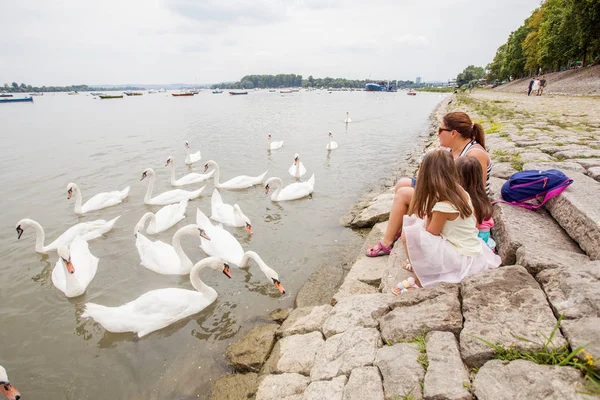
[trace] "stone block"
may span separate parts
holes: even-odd
[[[541,152],[535,151],[527,151],[525,152],[521,152],[519,155],[519,159],[520,161],[525,163],[536,162],[540,162],[553,161],[554,159],[549,155]],[[531,149],[526,149],[529,150]]]
[[[274,323],[256,327],[253,329],[244,337],[240,340],[231,344],[227,349],[225,354],[229,361],[229,364],[238,371],[247,372],[258,372],[266,360],[275,342],[275,333],[280,326]]]
[[[574,172],[569,172],[569,177],[575,181],[560,195],[549,200],[545,206],[552,216],[569,235],[574,240],[575,240],[591,259],[595,260],[600,259],[600,210],[598,206],[598,199],[600,199],[600,184],[593,179],[583,174]]]
[[[418,359],[421,354],[416,344],[406,343],[399,343],[392,346],[384,346],[378,350],[375,360],[374,365],[378,367],[383,379],[384,394],[386,399],[400,398],[411,395],[414,400],[419,400],[423,398],[421,383],[425,375],[425,372]]]
[[[350,279],[346,279],[340,287],[335,295],[331,298],[331,306],[337,304],[341,299],[356,295],[367,294],[379,293],[379,289],[375,287],[362,282]]]
[[[590,316],[575,320],[563,320],[561,323],[561,329],[572,349],[573,350],[585,345],[585,353],[591,355],[594,360],[600,357],[600,317],[595,316],[593,317]],[[585,358],[584,354],[581,358]]]
[[[354,263],[345,279],[348,280],[355,280],[375,287],[379,286],[385,271],[387,262],[387,257],[370,257],[362,256]]]
[[[566,162],[575,162],[579,164],[585,168],[587,171],[589,168],[596,167],[600,167],[600,158],[577,158],[573,159],[563,160]]]
[[[315,331],[320,331],[323,323],[327,317],[333,306],[325,305],[310,307],[303,307],[294,309],[289,316],[281,326],[278,332],[278,335],[285,336],[309,333]]]
[[[298,373],[308,376],[313,366],[316,354],[324,342],[321,332],[311,332],[311,333],[287,336],[279,340],[275,345],[268,360],[261,371],[261,374],[284,373]]]
[[[571,172],[576,172],[585,173],[585,169],[580,164],[573,162],[556,161],[554,162],[536,162],[524,163],[522,170],[538,170],[557,169],[562,171],[567,175]]]
[[[426,338],[426,344],[428,363],[428,367],[424,381],[424,398],[434,400],[470,400],[472,397],[466,386],[470,385],[469,373],[462,361],[457,341],[454,335],[448,332],[430,332]]]
[[[591,261],[585,254],[568,251],[564,251],[559,249],[554,249],[551,251],[546,252],[542,251],[538,248],[531,248],[527,246],[521,246],[516,253],[516,265],[522,265],[531,275],[535,276],[540,272],[544,270],[583,264]]]
[[[365,255],[366,251],[376,245],[383,237],[387,228],[388,223],[386,220],[385,222],[381,222],[374,225],[371,230],[366,237],[364,242],[359,252],[357,259],[359,258],[366,257]],[[384,256],[379,258],[385,258]]]
[[[589,150],[589,147],[575,144],[572,144],[561,146],[554,145],[550,144],[550,145],[539,146],[539,150],[547,154],[553,155],[556,153],[563,151],[580,151]]]
[[[517,172],[517,170],[513,168],[511,163],[507,162],[501,162],[497,163],[493,163],[492,171],[490,175],[493,177],[504,179],[506,180],[510,178],[513,174]]]
[[[257,392],[258,376],[256,373],[248,373],[246,374],[236,374],[226,375],[220,378],[216,381],[212,391],[211,400],[235,400],[251,398]]]
[[[381,377],[377,368],[372,366],[370,367],[361,367],[353,369],[346,385],[343,391],[343,400],[384,400],[384,394],[382,386]]]
[[[556,152],[554,155],[555,157],[563,159],[580,158],[600,158],[600,150],[592,149],[585,150],[568,150]]]
[[[581,252],[578,246],[546,211],[542,209],[533,211],[511,205],[498,203],[494,205],[494,214],[495,226],[492,230],[492,234],[497,244],[497,249],[504,265],[513,265],[516,261],[516,252],[520,246],[525,246],[537,249],[541,252],[550,252],[556,249],[571,251],[576,253]],[[501,199],[500,190],[504,181],[493,177],[490,180],[495,199]]]
[[[323,380],[327,380],[340,375],[348,375],[352,369],[363,366],[372,365],[378,348],[382,346],[380,335],[376,328],[355,328],[340,334],[335,335],[327,339],[325,343],[316,354],[315,359],[315,363],[310,375],[312,381]]]
[[[458,297],[459,293],[459,284],[441,284],[436,286],[414,290],[410,290],[406,293],[396,297],[390,304],[392,311],[380,319],[380,329],[383,340],[393,343],[402,340],[410,340],[422,333],[426,333],[430,331],[448,331],[458,335],[462,327],[461,305]]]
[[[368,228],[379,222],[388,221],[394,195],[393,189],[391,190],[387,190],[374,198],[369,202],[368,206],[359,212],[352,220],[349,224],[350,227],[355,228]]]
[[[342,298],[333,308],[323,324],[322,331],[326,338],[346,331],[357,327],[370,328],[376,328],[380,325],[378,319],[387,313],[390,309],[388,305],[393,299],[393,295],[380,294],[372,294],[358,295]]]
[[[467,277],[461,282],[462,306],[464,326],[460,334],[461,355],[466,364],[471,367],[480,366],[493,357],[494,350],[479,339],[483,339],[491,343],[514,347],[523,350],[540,350],[543,346],[544,339],[540,334],[549,335],[556,324],[556,319],[548,304],[545,294],[532,276],[522,266],[508,266]],[[566,342],[558,330],[551,344],[562,347]],[[518,337],[526,337],[529,341],[516,339]]]
[[[299,374],[291,373],[284,373],[286,374],[272,375],[267,375],[260,381],[256,395],[256,400],[301,400],[304,392],[310,382],[309,378]]]
[[[384,270],[379,288],[383,294],[391,293],[393,286],[409,277],[415,276],[412,272],[405,270],[402,266],[407,258],[406,253],[403,246],[400,243],[393,248],[391,254],[386,257],[382,257],[386,263],[385,270]]]
[[[597,181],[600,181],[600,167],[592,167],[587,170],[587,175]]]
[[[289,315],[293,310],[294,309],[288,308],[278,308],[269,313],[269,318],[275,322],[281,324],[287,319]]]
[[[570,367],[539,365],[529,361],[518,360],[507,363],[500,360],[494,360],[488,362],[480,369],[475,378],[473,385],[474,393],[478,400],[582,400],[590,397],[579,394],[578,390],[584,390],[582,376],[578,371]]]
[[[544,270],[537,275],[537,279],[540,283],[556,315],[564,314],[564,319],[576,319],[586,317],[600,317],[600,261],[595,261],[582,264],[574,264],[553,269]]]
[[[343,390],[347,380],[347,376],[341,375],[329,381],[317,381],[311,382],[305,391],[304,394],[303,400],[343,400]]]

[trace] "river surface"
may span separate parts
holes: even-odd
[[[34,98],[35,103],[0,104],[0,227],[0,361],[25,399],[207,399],[213,380],[230,370],[223,355],[228,344],[238,339],[275,308],[292,306],[295,294],[318,267],[337,262],[362,244],[360,235],[339,225],[339,220],[365,191],[374,187],[401,159],[427,125],[427,117],[441,99],[438,94],[343,92],[312,91],[288,94],[254,91],[247,96],[213,95],[209,90],[192,97],[174,97],[164,93],[104,101],[89,95],[48,94]],[[282,296],[253,263],[247,271],[232,267],[232,279],[205,269],[201,278],[219,293],[218,299],[204,311],[138,340],[136,334],[111,334],[92,320],[80,318],[87,301],[116,307],[150,290],[173,287],[193,290],[188,276],[163,276],[141,267],[132,229],[143,213],[161,208],[143,205],[148,180],[140,181],[143,169],[150,167],[156,171],[155,195],[170,188],[166,158],[174,156],[177,178],[190,171],[203,172],[204,161],[211,159],[219,162],[222,181],[238,175],[258,175],[268,170],[268,176],[280,176],[286,185],[295,181],[287,172],[297,151],[308,171],[305,180],[314,172],[316,183],[313,197],[291,202],[273,203],[260,185],[243,191],[220,191],[225,203],[238,203],[252,222],[254,235],[249,236],[244,229],[229,228],[246,250],[255,250],[278,274],[288,293]],[[35,219],[45,228],[47,244],[77,222],[114,218],[122,215],[112,231],[90,243],[90,251],[100,259],[98,271],[84,296],[69,300],[52,285],[51,273],[57,258],[56,252],[44,255],[34,252],[35,230],[28,227],[18,241],[14,223],[23,218]],[[78,184],[85,200],[97,193],[131,186],[129,198],[119,205],[77,217],[73,211],[74,199],[67,200],[66,187],[70,181]],[[197,206],[210,216],[210,197],[214,186],[210,180],[200,199],[189,202],[186,219],[167,231],[148,237],[170,243],[176,229],[194,222]],[[189,168],[184,165],[184,139],[202,153],[202,161]],[[204,257],[196,238],[183,239],[183,247],[194,263]],[[286,142],[281,150],[267,152],[267,135]],[[327,153],[328,130],[340,147]],[[343,123],[348,110],[352,123]]]

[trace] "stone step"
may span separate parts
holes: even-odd
[[[382,293],[391,293],[392,288],[400,282],[410,277],[414,277],[413,273],[403,268],[403,265],[407,258],[407,256],[403,246],[401,240],[398,240],[395,245],[390,255],[386,257],[383,257],[385,262],[385,267],[383,271],[381,281],[379,287]]]
[[[366,203],[366,207],[359,211],[353,217],[348,217],[346,221],[344,221],[344,225],[353,228],[368,228],[379,222],[387,221],[390,213],[394,195],[394,188],[392,187],[379,194]]]
[[[424,381],[424,398],[429,399],[464,400],[470,400],[472,397],[467,388],[470,386],[469,372],[463,364],[459,350],[458,344],[454,335],[448,332],[430,332],[426,338],[426,349],[428,362],[428,366]]]
[[[378,350],[374,363],[379,369],[383,378],[383,386],[386,399],[403,398],[411,398],[415,400],[419,400],[423,398],[421,383],[424,379],[425,373],[423,366],[419,363],[419,358],[421,354],[416,344],[412,343],[399,343],[392,346],[384,346]]]
[[[279,340],[275,345],[268,360],[261,371],[261,375],[265,374],[296,373],[308,376],[315,362],[315,355],[324,342],[321,332],[311,332],[311,333],[287,336]]]
[[[310,382],[309,378],[299,374],[293,373],[286,373],[282,374],[277,374],[265,375],[259,382],[255,400],[303,400],[303,394]]]
[[[461,357],[469,367],[478,367],[493,357],[494,349],[481,339],[496,345],[512,346],[525,351],[542,349],[544,340],[540,335],[550,335],[557,322],[544,293],[537,282],[523,267],[515,265],[503,267],[469,276],[461,282],[462,308],[462,315],[464,319],[464,326],[460,334]],[[567,343],[558,330],[553,338],[552,345],[559,347]],[[526,338],[530,341],[516,339],[518,337]]]
[[[492,231],[492,235],[497,244],[497,249],[504,265],[513,265],[516,261],[516,252],[523,245],[543,252],[545,248],[549,253],[554,249],[566,250],[576,253],[582,253],[581,249],[546,211],[542,209],[534,211],[506,204],[498,203],[494,205],[494,217],[495,225]],[[494,199],[501,199],[501,187],[505,181],[491,176],[490,184]]]

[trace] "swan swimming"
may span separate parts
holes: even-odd
[[[206,172],[210,166],[214,166],[215,170],[214,179],[214,187],[222,189],[243,189],[248,188],[255,185],[261,185],[268,171],[266,171],[261,175],[253,177],[244,175],[237,176],[225,182],[221,183],[219,181],[220,175],[219,166],[214,160],[209,160],[205,165],[204,171]]]
[[[186,153],[185,164],[190,165],[201,160],[201,153],[202,152],[198,151],[194,153],[190,153],[190,149],[191,147],[187,141],[185,141],[185,142]]]
[[[8,400],[19,400],[21,397],[20,393],[10,382],[6,371],[4,367],[0,365],[0,393],[4,395]]]
[[[306,174],[306,169],[303,164],[300,160],[299,155],[297,152],[294,156],[294,162],[292,166],[290,167],[288,171],[290,175],[296,178],[300,178]]]
[[[187,225],[179,229],[173,236],[172,246],[159,240],[153,242],[139,232],[141,227],[138,223],[134,229],[134,234],[136,238],[136,246],[141,260],[140,264],[146,268],[160,274],[167,275],[184,275],[190,273],[193,263],[181,247],[181,238],[187,235],[210,240],[210,238],[200,226],[193,224]]]
[[[161,208],[156,214],[148,212],[143,215],[136,226],[141,225],[140,231],[143,229],[147,220],[151,221],[146,229],[146,233],[151,234],[156,234],[166,230],[173,226],[185,218],[188,201],[189,200],[185,199],[176,204],[167,205]]]
[[[143,180],[147,177],[149,177],[149,184],[144,199],[144,204],[155,205],[166,205],[176,203],[178,203],[183,200],[192,200],[199,197],[205,186],[203,186],[199,189],[194,191],[188,191],[180,189],[176,189],[164,192],[152,198],[152,193],[155,181],[155,174],[153,169],[149,168],[143,171],[141,180]]]
[[[98,268],[99,259],[92,254],[89,250],[88,243],[79,236],[76,236],[69,247],[63,246],[59,247],[57,251],[59,258],[52,272],[52,281],[55,287],[61,291],[69,298],[78,297],[85,293],[88,286],[95,276]]]
[[[241,264],[244,254],[243,248],[236,238],[229,232],[223,228],[221,224],[213,225],[206,215],[197,207],[196,225],[202,226],[210,240],[206,240],[205,238],[201,238],[201,244],[200,246],[205,253],[210,256],[219,257],[225,260],[229,263],[238,266]]]
[[[173,157],[169,157],[166,162],[165,167],[171,164],[171,171],[170,182],[172,186],[177,187],[205,181],[211,178],[214,173],[214,170],[207,174],[189,173],[185,175],[179,179],[175,179],[175,175],[174,162]]]
[[[166,327],[186,317],[199,313],[215,301],[218,295],[216,291],[204,283],[200,278],[200,273],[203,268],[207,267],[221,272],[231,279],[229,266],[224,260],[210,256],[200,261],[193,266],[190,273],[190,281],[195,290],[189,290],[177,288],[168,288],[149,291],[132,301],[117,307],[108,307],[93,303],[86,303],[82,318],[91,317],[105,329],[110,332],[118,333],[127,332],[135,332],[140,339],[152,332]]]
[[[281,179],[277,177],[270,177],[265,183],[265,193],[268,194],[271,185],[276,183],[277,188],[271,196],[271,201],[285,201],[299,199],[305,197],[310,196],[314,190],[315,178],[314,173],[309,180],[305,182],[296,182],[284,187]]]
[[[330,132],[328,133],[329,139],[329,141],[326,147],[326,150],[330,151],[338,148],[338,146],[337,142],[331,140],[332,136],[332,133]]]
[[[44,247],[45,237],[45,233],[43,228],[38,222],[26,218],[19,221],[16,225],[16,229],[18,236],[19,240],[26,227],[33,227],[36,232],[36,239],[35,250],[36,252],[45,254],[56,249],[61,246],[69,246],[75,237],[80,236],[86,241],[96,239],[112,229],[115,223],[120,217],[120,215],[112,220],[108,221],[101,219],[88,222],[79,223],[71,227],[51,243]]]
[[[215,188],[211,198],[211,219],[224,224],[236,227],[245,227],[249,234],[253,233],[250,219],[243,213],[238,204],[231,205],[224,203],[217,188]]]
[[[69,183],[67,187],[67,199],[70,199],[75,192],[75,201],[74,210],[75,214],[84,214],[91,211],[98,210],[119,204],[127,197],[131,186],[127,186],[124,190],[99,193],[91,198],[82,205],[82,195],[78,186],[74,183]]]
[[[345,117],[344,123],[347,123],[345,124],[352,122],[352,121],[349,117],[349,112],[346,113],[346,119]]]
[[[284,141],[279,141],[271,142],[272,137],[269,133],[268,138],[269,143],[268,146],[268,150],[274,150],[281,149],[283,146]]]
[[[285,294],[286,292],[279,279],[277,272],[268,266],[256,252],[252,251],[245,252],[241,262],[239,266],[242,268],[249,266],[249,260],[251,259],[255,261],[263,273],[275,286],[281,294]]]

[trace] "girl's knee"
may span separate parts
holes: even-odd
[[[412,187],[412,179],[410,178],[400,178],[397,182],[395,186],[395,191],[397,191],[401,188],[406,187]]]

